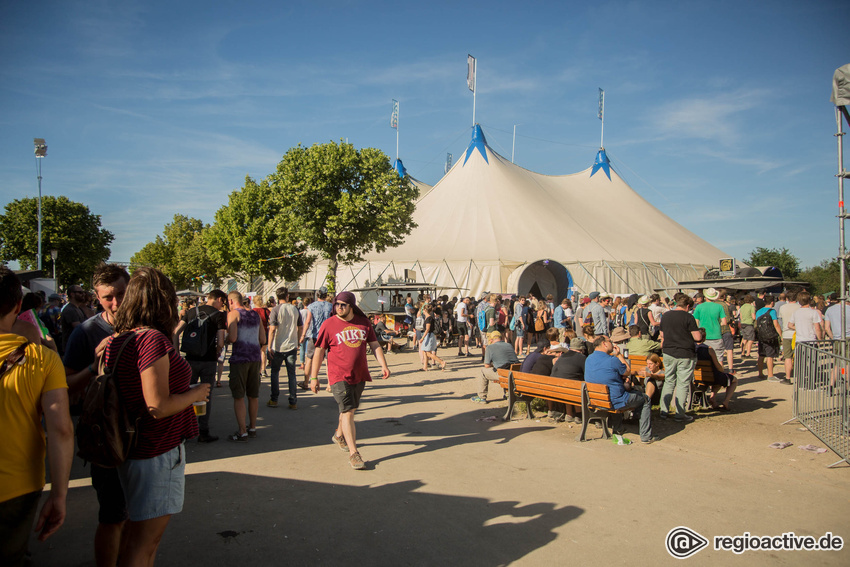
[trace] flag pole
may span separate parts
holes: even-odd
[[[599,87],[599,107],[598,116],[601,121],[600,148],[604,148],[604,90]]]
[[[477,82],[477,59],[470,54],[467,55],[467,63],[468,67],[467,72],[467,86],[473,93],[473,117],[472,115],[473,128],[476,124],[475,116],[476,108]]]
[[[396,152],[396,160],[398,160],[399,154],[399,129],[397,124],[396,126],[397,137]],[[400,103],[396,103],[396,109],[398,109]]]

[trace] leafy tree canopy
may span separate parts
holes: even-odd
[[[783,276],[787,279],[796,279],[800,273],[800,260],[795,256],[786,248],[773,248],[769,249],[761,247],[757,247],[751,252],[749,257],[744,259],[743,261],[753,267],[760,266],[773,266],[779,268]]]
[[[838,259],[828,259],[822,261],[819,265],[803,270],[799,276],[800,280],[812,283],[812,293],[822,295],[832,292],[840,292],[840,265]],[[846,277],[846,281],[850,281],[850,277]]]
[[[339,263],[349,263],[361,260],[363,255],[371,250],[382,251],[401,244],[415,226],[412,217],[419,190],[405,178],[400,178],[384,152],[374,148],[355,149],[352,144],[330,142],[305,148],[300,145],[288,151],[269,180],[274,199],[288,222],[292,223],[300,238],[310,249],[320,252],[329,262],[328,284],[331,289],[335,288],[336,271]]]
[[[210,257],[204,239],[208,227],[200,220],[176,213],[172,223],[166,224],[162,235],[158,235],[154,241],[147,244],[131,258],[131,265],[136,266],[153,266],[163,271],[171,280],[177,288],[198,287],[205,281],[217,285],[220,280],[218,264]]]
[[[99,263],[107,260],[111,254],[109,246],[114,241],[114,234],[101,227],[101,216],[92,213],[86,205],[72,201],[66,197],[42,196],[42,265],[45,275],[51,275],[53,266],[50,249],[58,250],[56,269],[57,275],[63,287],[74,284],[89,285],[92,274]],[[23,269],[33,269],[37,268],[38,234],[38,198],[32,197],[12,201],[5,206],[5,214],[0,215],[0,258],[4,261],[18,261]]]
[[[267,180],[257,183],[247,176],[244,187],[231,193],[228,204],[217,210],[214,223],[207,232],[204,239],[212,258],[226,274],[251,282],[258,274],[268,279],[297,280],[312,267],[316,257],[307,254],[307,245],[299,239],[294,223],[286,215],[277,199],[272,198],[272,191]]]

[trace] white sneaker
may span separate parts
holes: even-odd
[[[767,379],[767,381],[772,382],[780,382],[780,380],[778,377],[774,376],[768,376]]]

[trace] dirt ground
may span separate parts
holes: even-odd
[[[580,426],[549,423],[544,416],[529,420],[517,412],[511,422],[500,421],[506,408],[497,385],[490,386],[491,403],[484,406],[470,403],[480,357],[457,358],[453,349],[440,351],[451,371],[421,372],[417,353],[390,354],[391,378],[368,384],[357,416],[359,447],[368,465],[365,471],[352,471],[344,454],[330,440],[339,413],[330,393],[299,393],[298,410],[288,410],[283,390],[280,408],[267,408],[269,381],[263,378],[258,437],[243,445],[223,440],[236,427],[225,373],[224,388],[213,390],[212,431],[223,439],[210,445],[187,441],[188,461],[184,512],[173,517],[159,549],[157,565],[438,565],[579,565],[674,563],[664,544],[670,530],[684,525],[711,542],[685,561],[696,566],[725,562],[750,565],[850,565],[850,551],[748,551],[739,555],[711,547],[714,536],[780,536],[786,532],[820,537],[828,531],[850,543],[850,466],[826,467],[840,459],[834,453],[814,454],[797,448],[804,444],[824,445],[798,423],[782,424],[791,417],[791,386],[754,380],[754,360],[737,361],[741,383],[731,413],[697,412],[695,422],[685,425],[653,418],[654,431],[662,440],[652,445],[640,445],[636,424],[629,425],[626,437],[636,442],[624,447],[599,438],[600,432],[591,428],[589,442],[577,442]],[[98,505],[86,469],[77,459],[73,470],[66,525],[45,543],[31,542],[34,566],[91,566]],[[767,447],[777,440],[794,444],[782,451]]]

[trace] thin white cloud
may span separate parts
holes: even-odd
[[[729,147],[737,146],[742,140],[742,125],[741,114],[762,104],[768,93],[761,89],[742,89],[728,93],[719,93],[713,96],[699,96],[671,101],[661,106],[651,113],[649,117],[652,129],[662,138],[684,138],[708,140]]]

